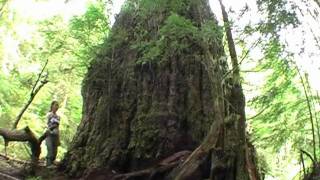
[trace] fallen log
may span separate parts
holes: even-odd
[[[31,163],[35,166],[38,162],[41,151],[41,147],[40,146],[43,140],[45,139],[46,135],[46,134],[43,135],[38,139],[28,126],[23,129],[19,130],[11,130],[3,128],[0,128],[0,135],[4,138],[5,146],[5,152],[9,142],[12,141],[25,142],[29,142],[29,143],[31,150]]]

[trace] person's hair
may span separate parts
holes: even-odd
[[[49,112],[52,112],[52,109],[54,104],[58,104],[58,101],[55,100],[51,102],[51,104]]]

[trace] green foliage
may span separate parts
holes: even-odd
[[[182,14],[189,8],[190,0],[156,0],[152,1],[148,0],[138,0],[136,1],[130,0],[125,3],[123,11],[131,12],[135,11],[138,7],[139,14],[146,19],[151,16],[153,16],[158,13],[169,12],[180,14]]]
[[[264,33],[271,33],[269,32],[277,33],[288,26],[291,26],[296,27],[300,24],[298,19],[296,10],[298,9],[297,5],[295,5],[295,3],[290,2],[290,3],[286,0],[257,0],[257,4],[260,11],[265,12],[266,16],[267,16],[266,21],[267,22],[262,22],[260,25],[260,31]]]
[[[10,23],[10,26],[1,26],[0,30],[5,33],[0,35],[0,39],[8,39],[15,42],[20,45],[11,48],[9,52],[5,41],[0,42],[0,63],[4,65],[1,69],[0,74],[0,127],[11,127],[11,124],[28,99],[32,87],[43,64],[48,59],[49,63],[45,72],[49,74],[49,83],[45,85],[36,97],[22,118],[18,128],[21,128],[28,125],[35,133],[39,137],[45,131],[46,125],[46,115],[49,110],[50,104],[53,99],[60,101],[60,108],[58,112],[61,117],[61,124],[60,128],[62,145],[59,149],[59,158],[61,158],[67,147],[70,143],[73,136],[81,119],[82,107],[82,101],[80,92],[82,79],[90,62],[95,56],[100,46],[109,32],[108,15],[106,15],[106,8],[104,3],[100,1],[99,2],[88,4],[87,11],[82,15],[73,17],[68,23],[62,16],[55,16],[40,22],[32,19],[25,19],[21,13],[11,10],[15,17],[10,22],[5,15],[1,23]],[[29,153],[26,144],[20,143],[10,143],[9,151],[9,155],[23,159],[29,159]],[[29,39],[19,35],[18,28],[20,24],[26,24],[33,27]],[[43,153],[41,156],[46,156],[45,146],[43,142]],[[12,61],[8,61],[8,56],[13,56]],[[3,142],[0,145],[0,151],[3,151]]]
[[[26,180],[42,180],[42,178],[38,176],[29,176],[31,177],[27,177]]]
[[[271,164],[265,173],[281,179],[288,179],[288,172],[284,171],[290,169],[300,161],[299,155],[300,149],[304,149],[312,154],[313,150],[313,144],[312,146],[313,137],[311,129],[310,116],[308,109],[308,104],[301,80],[302,77],[305,84],[308,80],[298,74],[299,70],[296,64],[296,58],[299,52],[290,52],[285,37],[281,36],[286,30],[295,31],[301,24],[298,14],[302,13],[302,9],[297,7],[296,3],[292,1],[280,0],[258,0],[257,3],[259,11],[263,17],[259,23],[255,24],[250,24],[244,27],[243,32],[249,35],[256,32],[260,40],[258,46],[262,54],[262,58],[256,63],[257,65],[253,70],[262,73],[266,76],[265,82],[262,87],[256,88],[260,91],[259,95],[251,99],[249,103],[249,107],[255,110],[257,114],[254,118],[249,120],[249,124],[253,127],[251,137],[261,157]],[[315,99],[311,98],[314,94],[308,91],[312,103]],[[314,107],[311,114],[318,115],[317,111]],[[306,160],[306,167],[311,165],[309,160]],[[276,158],[279,163],[272,164]],[[318,124],[315,120],[313,124]],[[320,153],[318,148],[318,154]]]
[[[201,28],[201,32],[199,33],[201,38],[201,41],[206,43],[207,44],[214,42],[214,44],[218,44],[222,42],[223,32],[223,30],[221,26],[217,26],[215,21],[211,20],[213,21],[208,21],[203,24]]]
[[[106,44],[113,44],[113,48],[130,43],[131,48],[137,51],[139,57],[136,64],[159,63],[169,59],[173,56],[177,56],[183,53],[190,53],[185,51],[191,47],[199,47],[206,48],[211,50],[216,48],[208,47],[212,41],[221,43],[223,35],[222,30],[214,20],[204,22],[200,25],[193,22],[188,15],[185,14],[191,6],[197,6],[199,1],[193,1],[191,4],[190,0],[155,0],[157,1],[144,0],[132,1],[127,1],[123,7],[122,14],[119,18],[123,18],[127,21],[128,27],[119,27],[116,25]],[[128,34],[129,30],[135,32],[132,36]],[[135,20],[133,23],[133,16]]]
[[[161,36],[165,36],[179,40],[181,40],[185,38],[192,38],[195,33],[197,30],[197,29],[190,20],[187,19],[174,13],[168,17],[165,22],[163,27],[160,30],[160,34]]]
[[[118,29],[111,32],[109,37],[104,45],[106,50],[113,49],[120,47],[124,44],[128,42],[128,33],[125,29],[119,28]]]
[[[173,14],[168,17],[159,31],[159,35],[157,40],[152,41],[148,41],[143,44],[138,44],[138,46],[133,46],[133,48],[137,47],[142,50],[141,54],[143,55],[141,59],[136,62],[143,64],[147,62],[151,62],[157,60],[157,62],[161,62],[160,60],[175,54],[180,54],[189,47],[191,41],[193,41],[195,36],[197,32],[197,28],[193,25],[191,21],[183,17],[176,14]]]
[[[108,25],[109,21],[107,16],[105,14],[105,3],[98,3],[96,4],[90,4],[88,8],[86,13],[82,16],[78,17],[74,17],[70,22],[70,34],[73,39],[77,41],[75,45],[79,46],[77,54],[79,56],[75,62],[78,62],[80,66],[88,67],[93,57],[95,57],[98,52],[99,48],[104,41],[109,31],[109,27]]]
[[[187,50],[192,46],[197,47],[201,47],[208,46],[209,42],[221,42],[223,37],[222,30],[214,21],[209,21],[205,23],[200,27],[195,26],[192,21],[186,18],[175,13],[171,13],[171,15],[167,17],[160,29],[156,37],[149,40],[150,33],[146,32],[141,34],[144,37],[137,37],[138,40],[131,47],[139,51],[142,56],[137,62],[139,64],[144,64],[149,62],[153,62],[160,63],[164,61],[162,60],[167,60],[174,56],[179,56],[179,54],[186,54],[190,53]],[[142,38],[145,41],[141,41]]]
[[[256,70],[263,71],[268,74],[265,83],[261,89],[261,94],[250,100],[249,106],[257,110],[258,114],[255,118],[248,122],[254,127],[252,131],[252,139],[254,139],[255,145],[259,152],[269,161],[274,161],[274,157],[268,154],[277,153],[279,157],[276,158],[282,159],[279,164],[273,166],[268,173],[270,173],[277,177],[285,176],[285,175],[282,169],[299,157],[299,149],[303,149],[312,152],[312,134],[309,114],[307,110],[308,105],[302,89],[302,85],[298,76],[297,70],[291,56],[285,53],[284,48],[277,39],[272,39],[265,45],[264,54],[264,58],[256,68]]]
[[[160,1],[162,0],[149,1],[151,0],[140,0],[139,3],[139,9],[140,9],[144,12],[141,12],[142,14],[147,15],[149,14],[149,16],[151,12],[153,12],[161,10],[162,9],[163,11],[166,6],[168,2],[169,1],[164,0]]]

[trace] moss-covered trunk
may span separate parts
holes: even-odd
[[[231,80],[224,76],[228,70],[222,43],[222,30],[218,26],[206,0],[129,0],[118,17],[110,35],[106,41],[103,50],[92,64],[84,81],[83,90],[84,105],[83,118],[72,144],[64,160],[63,166],[70,175],[77,176],[91,173],[95,171],[123,173],[136,171],[158,165],[164,159],[178,152],[187,150],[195,151],[186,161],[173,170],[168,168],[161,178],[174,179],[249,179],[250,170],[248,163],[252,161],[247,150],[244,134],[244,127],[240,125],[239,121],[243,116],[238,110],[237,104],[243,105],[245,99],[237,94],[237,89],[230,84]],[[190,169],[189,175],[180,176],[186,169]]]

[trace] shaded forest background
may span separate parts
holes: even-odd
[[[287,179],[298,178],[302,175],[301,158],[301,150],[309,153],[316,162],[319,158],[320,150],[319,107],[320,103],[318,82],[320,62],[319,63],[320,38],[319,1],[257,0],[238,6],[225,1],[232,26],[242,71],[242,81],[247,99],[247,132],[256,148],[261,172],[271,179]],[[0,3],[0,61],[1,65],[0,78],[0,127],[10,128],[21,109],[29,99],[30,93],[43,66],[48,62],[42,78],[48,77],[49,82],[40,91],[24,115],[18,127],[22,128],[27,125],[39,136],[43,133],[46,126],[45,115],[49,109],[49,105],[54,98],[61,103],[59,113],[62,117],[61,132],[62,145],[59,150],[59,158],[62,158],[69,145],[81,119],[82,108],[81,83],[87,69],[97,53],[105,46],[104,41],[108,35],[111,25],[110,21],[113,6],[111,1],[87,1],[83,11],[72,17],[65,14],[57,14],[39,19],[24,14],[16,5],[22,2],[5,0]],[[29,152],[27,144],[15,143],[10,143],[8,150],[9,156],[19,159],[29,159]],[[50,6],[50,1],[43,1],[30,0],[35,5],[46,4]],[[307,167],[311,167],[312,162],[304,153],[304,160]],[[75,1],[60,2],[66,7],[71,6]],[[220,18],[219,7],[213,7],[214,13]],[[0,141],[0,153],[4,152],[3,141]],[[46,154],[44,150],[42,157]]]

